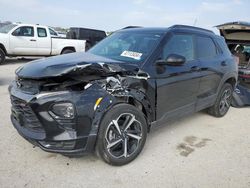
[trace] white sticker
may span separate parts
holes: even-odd
[[[121,55],[121,56],[126,57],[132,58],[138,60],[140,60],[142,55],[144,54],[136,52],[130,51],[123,51]]]

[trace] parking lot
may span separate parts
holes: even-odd
[[[38,148],[33,146],[21,137],[13,127],[10,121],[10,103],[8,93],[8,84],[15,78],[14,70],[30,60],[24,60],[8,59],[5,64],[0,66],[0,125],[1,129],[0,134],[0,187],[92,187],[171,187],[169,188],[178,187],[209,187],[250,187],[250,112],[250,108],[240,108],[242,109],[231,108],[226,117],[218,119],[208,115],[204,112],[200,112],[193,115],[154,129],[150,133],[143,151],[137,159],[128,165],[120,167],[114,167],[108,165],[93,155],[85,156],[81,158],[70,158],[57,154],[47,153]]]

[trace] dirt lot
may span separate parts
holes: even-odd
[[[0,121],[0,187],[89,187],[93,188],[98,187],[151,187],[168,187],[172,188],[177,187],[192,187],[203,188],[230,187],[235,188],[250,187],[250,108],[239,109],[231,108],[227,116],[221,119],[217,119],[208,115],[203,112],[198,113],[175,122],[155,129],[149,134],[147,142],[143,151],[137,159],[128,165],[121,167],[113,167],[106,164],[94,156],[87,156],[80,158],[69,158],[56,154],[47,153],[36,147],[34,147],[22,138],[13,127],[9,119],[10,113],[10,103],[7,89],[9,84],[14,77],[14,70],[27,61],[8,60],[6,64],[0,66]]]

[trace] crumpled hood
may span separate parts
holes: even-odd
[[[79,53],[74,53],[36,60],[26,64],[16,70],[16,74],[19,78],[30,79],[40,79],[49,78],[67,75],[73,75],[90,76],[93,78],[97,77],[107,76],[113,73],[122,72],[128,72],[136,74],[139,70],[138,65],[126,62],[117,61],[88,53],[78,52]]]

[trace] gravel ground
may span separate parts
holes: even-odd
[[[47,153],[38,148],[33,146],[21,137],[13,127],[10,121],[10,103],[7,89],[9,84],[14,77],[14,70],[19,66],[29,61],[10,59],[5,64],[0,66],[0,121],[0,187],[47,187],[89,187],[93,188],[98,187],[151,187],[158,187],[171,188],[178,187],[207,188],[228,187],[235,188],[250,187],[250,108],[245,108],[239,109],[231,108],[226,117],[219,119],[209,116],[204,112],[200,112],[193,115],[154,129],[149,135],[144,149],[139,157],[131,163],[122,167],[117,167],[109,166],[93,155],[89,155],[81,158],[68,158],[58,154]]]

